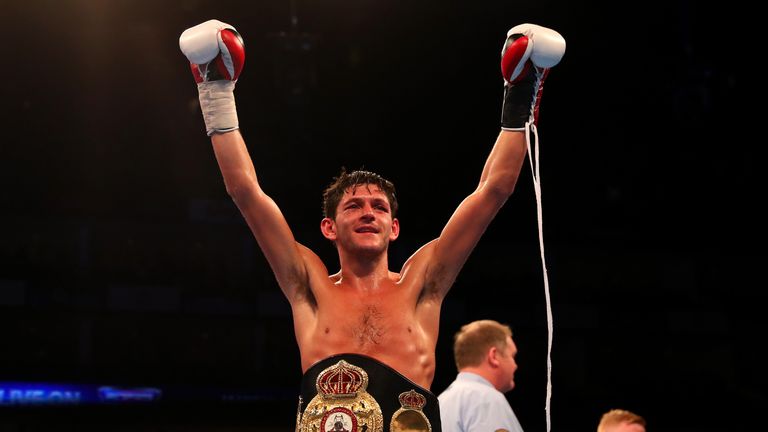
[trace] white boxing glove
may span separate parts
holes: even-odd
[[[530,58],[534,65],[543,68],[551,68],[558,64],[564,55],[566,46],[565,39],[557,32],[551,29],[534,24],[520,24],[509,30],[507,34],[508,38],[516,34],[524,35],[528,37],[533,45]]]
[[[502,129],[509,130],[524,130],[528,124],[536,124],[538,120],[539,106],[543,89],[543,84],[550,68],[558,64],[564,55],[565,49],[565,39],[557,32],[548,28],[533,24],[521,24],[510,29],[507,33],[507,38],[503,46],[501,54],[501,67],[505,85],[504,101],[502,109]]]
[[[238,129],[239,127],[233,91],[243,67],[245,58],[244,43],[241,36],[233,26],[217,20],[210,20],[185,30],[179,38],[179,47],[189,61],[194,78],[198,85],[200,105],[204,118],[208,135]]]

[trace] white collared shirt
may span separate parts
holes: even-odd
[[[442,428],[442,432],[490,432],[504,430],[511,432],[524,432],[504,394],[495,389],[491,383],[477,374],[466,372],[460,372],[455,380],[438,397],[439,402]]]

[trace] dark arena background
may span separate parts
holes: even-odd
[[[245,39],[247,59],[236,89],[240,125],[265,190],[279,203],[298,240],[318,252],[334,273],[339,265],[333,247],[320,235],[321,191],[342,166],[374,170],[396,182],[403,234],[390,248],[391,269],[398,270],[410,253],[437,235],[460,201],[473,190],[499,127],[502,90],[499,55],[508,28],[528,21],[558,30],[567,41],[567,53],[547,78],[539,121],[544,243],[553,317],[551,422],[554,432],[593,432],[604,410],[623,407],[646,417],[649,432],[757,430],[766,403],[765,358],[766,261],[764,71],[757,27],[745,22],[756,13],[745,2],[705,5],[692,1],[613,2],[519,1],[287,1],[3,0],[0,12],[1,57],[0,152],[0,431],[293,431],[301,371],[289,306],[243,219],[226,193],[205,131],[195,85],[177,41],[182,30],[212,18],[233,24]],[[515,389],[506,394],[526,432],[546,431],[547,314],[531,168],[527,160],[517,187],[465,265],[443,306],[433,392],[440,393],[456,375],[451,352],[452,334],[465,322],[488,317],[511,325],[519,350]]]

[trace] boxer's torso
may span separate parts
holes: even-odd
[[[311,280],[313,298],[292,305],[296,335],[300,351],[303,372],[322,359],[341,353],[355,353],[370,356],[395,369],[409,379],[425,388],[429,389],[434,376],[435,366],[435,350],[438,333],[440,302],[427,298],[422,294],[424,281],[415,265],[411,263],[405,265],[402,273],[389,272],[388,277],[375,280],[350,282],[342,280],[338,275]]]

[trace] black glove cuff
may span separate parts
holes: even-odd
[[[537,92],[540,88],[536,72],[532,70],[526,77],[514,84],[506,84],[504,90],[504,96],[502,110],[501,127],[504,129],[524,129],[526,122],[534,122],[534,109],[536,105],[536,98]]]

